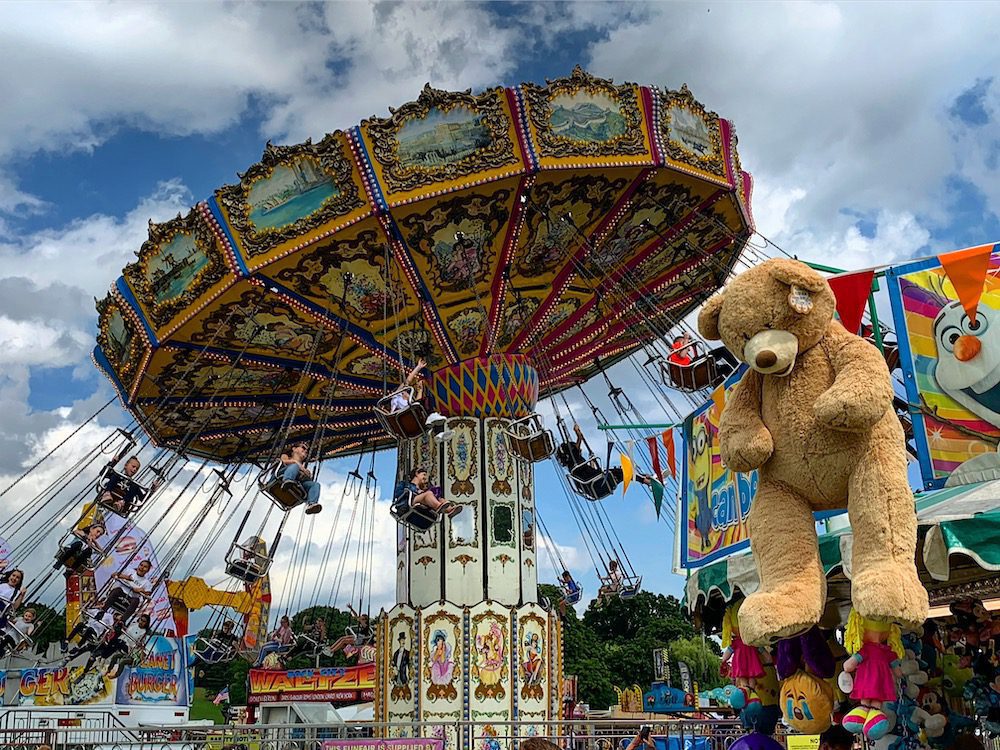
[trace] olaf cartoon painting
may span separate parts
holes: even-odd
[[[886,273],[900,347],[905,387],[913,416],[916,445],[925,489],[1000,478],[1000,277],[1000,245],[993,246],[986,269],[978,299],[961,299],[943,264],[934,258],[891,269]]]

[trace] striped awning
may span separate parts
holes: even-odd
[[[924,538],[922,549],[922,565],[935,581],[948,581],[951,574],[951,557],[958,554],[967,556],[983,571],[1000,572],[1000,479],[979,484],[915,494],[918,523]],[[689,612],[697,611],[715,594],[728,603],[738,591],[745,595],[753,593],[759,588],[759,580],[752,556],[749,552],[742,552],[691,572],[686,582],[685,601]],[[819,541],[821,563],[827,576],[840,572],[847,578],[851,577],[850,563],[853,538],[849,526],[837,531],[821,535]]]

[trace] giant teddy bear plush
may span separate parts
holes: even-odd
[[[759,646],[806,630],[821,619],[826,596],[826,581],[820,561],[813,512],[847,507],[854,537],[851,566],[853,605],[863,617],[888,619],[907,624],[920,624],[927,616],[928,598],[915,569],[916,522],[913,498],[909,487],[903,429],[892,407],[893,391],[887,366],[878,349],[845,329],[834,317],[835,299],[827,280],[801,262],[773,258],[735,277],[721,293],[709,299],[699,313],[698,326],[703,338],[721,341],[749,367],[727,401],[719,426],[721,457],[727,467],[739,473],[759,469],[759,485],[747,520],[751,547],[760,577],[760,590],[746,598],[740,611],[741,631],[746,641]]]

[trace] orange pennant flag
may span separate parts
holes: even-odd
[[[971,322],[975,323],[978,304],[983,291],[984,282],[988,271],[990,258],[995,245],[983,245],[940,255],[938,258],[954,288],[957,295]]]
[[[661,438],[667,455],[667,463],[671,476],[676,478],[676,463],[673,433],[672,429],[668,429],[663,431]]]
[[[630,483],[634,477],[634,466],[630,457],[623,453],[621,454],[621,465],[623,477],[622,494],[626,493]]]

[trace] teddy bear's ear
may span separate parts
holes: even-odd
[[[788,304],[796,312],[804,315],[809,313],[813,307],[813,294],[821,291],[826,284],[824,278],[803,263],[789,259],[773,259],[766,262],[768,272],[778,281],[789,286]]]
[[[721,338],[718,326],[719,316],[723,302],[724,294],[720,292],[707,300],[704,304],[699,312],[697,323],[699,332],[704,339],[711,340],[718,340]]]
[[[765,266],[772,277],[781,282],[791,287],[797,287],[806,291],[816,293],[820,292],[826,284],[825,279],[818,273],[800,261],[779,258],[766,261]]]

